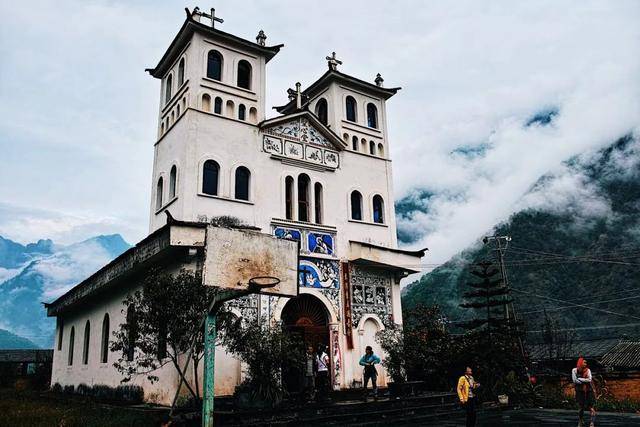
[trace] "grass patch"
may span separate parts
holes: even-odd
[[[12,389],[0,389],[0,426],[25,427],[53,426],[62,427],[82,426],[91,427],[115,426],[122,427],[130,426],[141,427],[154,427],[159,426],[167,411],[151,409],[146,410],[120,406],[110,406],[96,403],[86,398],[71,396],[57,396],[47,392],[26,391],[18,392]]]

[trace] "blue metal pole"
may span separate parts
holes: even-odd
[[[204,349],[204,370],[203,393],[202,418],[202,427],[214,427],[214,383],[215,361],[216,318],[216,313],[208,313],[205,324]]]

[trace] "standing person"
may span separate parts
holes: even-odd
[[[317,373],[316,374],[316,381],[317,395],[316,393],[317,400],[321,400],[323,401],[327,399],[329,378],[329,370],[330,362],[329,357],[325,351],[325,345],[319,344],[317,349],[316,356]]]
[[[579,406],[579,426],[582,427],[584,422],[583,418],[585,408],[588,408],[590,412],[590,427],[594,427],[596,412],[594,407],[595,403],[595,397],[591,372],[587,365],[586,360],[581,357],[578,360],[576,368],[573,368],[572,373],[572,379],[575,389],[576,400]]]
[[[476,383],[472,375],[472,368],[467,367],[464,375],[459,378],[457,388],[457,393],[461,404],[464,408],[466,413],[466,427],[474,427],[476,423],[476,402],[475,389],[480,388],[480,383]]]
[[[365,354],[360,358],[359,364],[364,367],[363,378],[363,384],[364,400],[367,401],[367,388],[369,380],[370,379],[372,383],[372,387],[374,395],[374,399],[377,400],[378,397],[377,392],[377,371],[375,365],[380,363],[380,358],[374,354],[371,346],[366,346],[365,350]]]
[[[311,345],[308,345],[307,351],[305,355],[305,359],[303,371],[303,397],[304,401],[310,401],[314,399],[315,395],[315,376],[317,369],[316,359],[315,354]]]

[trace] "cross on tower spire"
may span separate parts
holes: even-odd
[[[327,56],[326,59],[328,62],[328,66],[330,70],[337,71],[337,67],[338,65],[342,65],[342,61],[337,59],[336,57],[336,53],[334,52],[333,51],[331,56]]]
[[[198,15],[207,18],[211,20],[211,27],[214,28],[215,26],[215,22],[218,22],[223,23],[224,21],[223,19],[215,16],[215,8],[210,8],[210,14],[206,14],[206,13],[200,11],[199,7],[196,7],[193,12],[194,15]]]

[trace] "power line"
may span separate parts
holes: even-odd
[[[595,302],[584,304],[586,306],[590,306],[594,305],[607,303],[627,300],[640,298],[640,294],[636,296],[627,297],[621,298],[608,300]],[[523,315],[545,312],[550,311],[559,311],[574,308],[576,307],[557,307],[553,308],[532,311],[524,312],[519,313]]]
[[[595,326],[589,327],[579,327],[571,328],[555,329],[555,331],[562,331],[560,332],[569,331],[594,330],[621,328],[640,326],[640,322],[636,323],[632,323],[612,325]],[[547,332],[544,330],[536,330],[532,331],[527,331],[527,333],[540,333]]]

